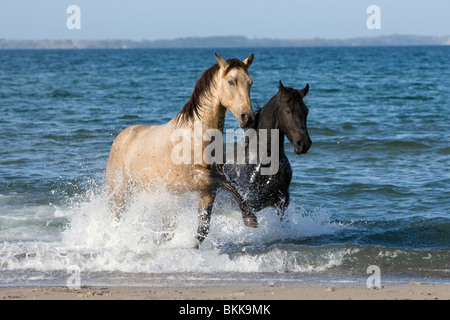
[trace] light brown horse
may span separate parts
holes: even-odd
[[[241,128],[246,128],[252,125],[254,118],[250,97],[250,93],[252,82],[248,70],[254,58],[253,54],[243,61],[234,58],[227,61],[215,54],[217,63],[204,72],[196,84],[190,99],[173,119],[164,125],[153,126],[135,125],[124,129],[117,137],[112,146],[106,170],[106,182],[108,191],[110,208],[119,219],[124,210],[132,188],[137,187],[146,190],[151,190],[162,185],[171,192],[180,193],[188,191],[198,192],[199,198],[199,222],[196,240],[196,248],[200,245],[208,234],[212,208],[218,186],[212,170],[212,165],[204,162],[203,157],[200,161],[194,161],[194,148],[198,148],[191,142],[191,162],[176,164],[172,159],[173,148],[179,142],[173,140],[172,133],[176,130],[183,129],[194,134],[194,122],[197,127],[201,120],[201,134],[210,129],[217,129],[223,132],[226,109],[230,110],[237,119]],[[201,147],[202,153],[211,141],[203,141]]]

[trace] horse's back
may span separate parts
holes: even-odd
[[[114,141],[113,143],[111,152],[117,150],[122,150],[128,146],[130,142],[131,142],[136,139],[140,132],[148,126],[138,125],[133,125],[128,127],[121,131]]]
[[[162,137],[166,137],[164,130],[165,125],[159,126],[134,125],[124,129],[116,138],[113,143],[108,161],[106,173],[107,179],[112,176],[121,175],[135,171],[139,171],[151,165],[151,163],[156,161],[151,161],[155,154],[159,154],[157,149],[162,149],[161,145],[167,148],[167,144],[161,140]]]
[[[121,131],[114,141],[112,145],[108,162],[107,171],[108,173],[108,166],[116,161],[123,161],[130,148],[131,148],[139,141],[139,137],[144,131],[148,130],[150,126],[138,125],[133,125],[128,127]]]

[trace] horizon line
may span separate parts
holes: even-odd
[[[171,41],[183,39],[197,39],[220,38],[241,38],[252,41],[253,40],[266,40],[287,41],[310,40],[314,40],[318,39],[323,40],[348,40],[364,38],[393,37],[401,37],[405,36],[409,37],[428,38],[443,38],[450,37],[450,34],[446,35],[423,35],[417,34],[395,33],[390,34],[358,36],[340,37],[322,37],[318,36],[306,38],[287,38],[265,37],[250,37],[243,35],[220,35],[198,36],[180,36],[173,38],[162,38],[154,39],[144,38],[140,39],[124,38],[94,38],[90,39],[84,38],[77,39],[69,38],[8,38],[0,37],[0,40],[7,41],[79,41],[131,41],[135,42],[148,41],[150,42],[155,41]]]
[[[180,37],[173,39],[162,39],[154,40],[144,39],[140,40],[124,39],[7,39],[0,38],[0,50],[17,49],[112,49],[181,48],[245,48],[252,47],[256,48],[269,47],[353,47],[376,46],[450,46],[450,36],[428,36],[401,34],[387,35],[364,36],[341,39],[323,38],[318,37],[312,38],[283,39],[265,38],[249,38],[245,36],[214,36],[192,37]]]

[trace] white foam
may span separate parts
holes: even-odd
[[[197,197],[193,194],[175,197],[163,191],[151,193],[142,192],[135,196],[120,221],[116,221],[113,215],[108,211],[107,199],[103,192],[94,191],[77,200],[71,199],[69,206],[57,208],[54,213],[56,217],[68,219],[69,223],[61,235],[60,240],[48,242],[39,241],[18,243],[0,243],[0,267],[9,270],[19,269],[50,270],[66,270],[71,266],[75,265],[85,272],[103,271],[141,273],[174,273],[197,272],[210,273],[233,272],[300,272],[321,271],[340,264],[348,252],[324,251],[320,257],[299,254],[298,248],[280,246],[279,243],[291,239],[295,240],[339,232],[346,228],[331,221],[329,212],[318,207],[311,212],[306,212],[303,208],[293,205],[289,208],[283,221],[269,208],[258,214],[259,228],[253,229],[244,226],[240,213],[228,198],[222,199],[214,209],[211,221],[211,232],[199,250],[193,249],[197,226]],[[176,225],[171,241],[165,241],[163,235],[166,230],[163,223],[164,215],[175,213]]]

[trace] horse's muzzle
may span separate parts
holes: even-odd
[[[244,113],[240,115],[239,124],[242,129],[248,128],[253,124],[254,118],[253,116],[249,116],[248,114]]]
[[[312,144],[312,142],[309,138],[308,141],[304,142],[303,140],[299,140],[295,141],[294,146],[294,150],[296,154],[306,154],[310,148]]]

